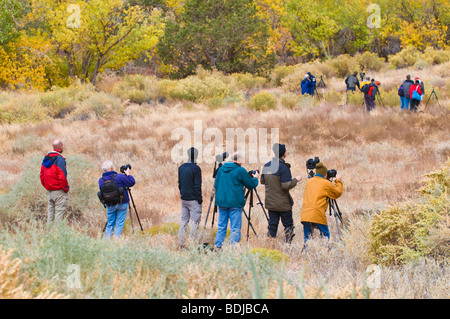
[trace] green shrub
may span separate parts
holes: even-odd
[[[0,105],[0,123],[31,123],[41,122],[47,119],[47,111],[40,103],[38,95],[34,94],[28,95],[22,95],[18,97],[13,98],[6,102]]]
[[[153,236],[161,234],[166,234],[174,236],[178,234],[179,229],[180,225],[178,223],[170,222],[168,223],[164,223],[160,225],[156,225],[144,230],[144,234],[152,235]]]
[[[251,254],[256,254],[259,258],[263,259],[267,259],[278,264],[279,264],[283,262],[285,263],[289,262],[289,257],[288,255],[283,253],[278,250],[263,248],[255,248],[250,251]]]
[[[436,65],[445,63],[450,61],[450,49],[444,50],[438,50],[431,47],[425,48],[424,55],[427,61],[431,64]]]
[[[277,87],[281,85],[281,80],[291,73],[295,72],[295,66],[290,66],[280,65],[282,66],[278,66],[273,69],[270,75],[270,80],[272,84],[273,85]]]
[[[360,69],[357,59],[347,54],[343,54],[327,62],[327,63],[331,64],[329,65],[334,68],[338,77],[343,78],[347,77],[350,73],[351,74]]]
[[[123,80],[115,84],[112,91],[114,95],[119,97],[124,100],[128,100],[132,103],[141,104],[145,102],[148,102],[152,99],[157,99],[160,95],[160,84],[156,77],[150,76],[146,76],[137,74],[135,75],[129,75],[125,76]]]
[[[401,51],[394,55],[389,56],[389,60],[390,64],[394,66],[396,69],[401,68],[413,66],[422,56],[421,52],[415,47],[413,46],[408,46]]]
[[[233,78],[237,81],[238,85],[248,90],[251,89],[259,89],[264,87],[267,82],[266,78],[259,76],[255,76],[249,73],[234,73],[230,76]]]
[[[422,187],[418,190],[421,195],[420,201],[396,204],[373,216],[370,229],[371,239],[371,253],[375,263],[392,264],[402,263],[423,256],[432,257],[439,253],[441,258],[450,258],[449,249],[441,250],[430,235],[442,232],[445,242],[450,243],[449,233],[445,227],[440,227],[440,223],[450,218],[450,199],[448,191],[450,186],[450,160],[442,168],[426,175]],[[441,240],[440,236],[436,236]]]
[[[283,107],[290,109],[293,109],[297,104],[300,98],[298,95],[291,92],[287,92],[289,93],[283,95],[281,99],[281,103]]]
[[[251,109],[261,111],[266,111],[274,108],[276,104],[276,103],[275,99],[273,95],[265,91],[261,91],[253,96],[248,103],[248,105]]]
[[[74,119],[78,119],[82,117],[97,118],[109,118],[114,115],[123,114],[124,110],[125,109],[123,105],[114,95],[102,92],[98,92],[100,93],[95,93],[81,103],[81,104],[73,113]]]
[[[358,57],[357,58],[358,64],[360,65],[361,69],[368,70],[372,70],[377,72],[381,70],[385,63],[383,58],[378,57],[377,53],[372,53],[367,51]],[[357,71],[359,70],[354,70]]]

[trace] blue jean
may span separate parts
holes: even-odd
[[[122,203],[124,204],[119,204],[107,207],[107,224],[105,232],[105,238],[109,238],[112,237],[113,229],[115,237],[120,237],[122,233],[128,209],[129,203]]]
[[[321,237],[327,237],[329,240],[330,236],[329,229],[327,225],[320,224],[309,222],[302,222],[304,230],[304,241],[305,245],[308,239],[313,237],[313,229],[316,228],[319,230]]]
[[[233,208],[219,207],[218,225],[218,229],[216,237],[215,247],[220,248],[225,240],[228,223],[228,219],[230,222],[230,243],[234,244],[239,242],[241,238],[242,214],[242,208]]]
[[[401,96],[400,97],[400,103],[402,111],[404,109],[408,110],[409,106],[409,101],[410,99],[405,98],[407,97]]]

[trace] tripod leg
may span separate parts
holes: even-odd
[[[134,209],[138,222],[140,226],[141,231],[143,231],[143,228],[138,214],[136,208],[134,200],[130,189],[128,189],[128,192]],[[130,219],[131,217],[131,206],[130,208]],[[133,232],[134,234],[134,229]]]
[[[267,222],[269,222],[269,218],[266,211],[264,207],[264,205],[261,200],[259,195],[256,189],[254,189],[258,199],[259,205],[261,206],[266,218]]]
[[[207,213],[204,226],[202,233],[200,237],[200,244],[203,240],[204,231],[206,230],[206,228],[207,223],[209,216],[209,215],[211,208],[214,197],[215,192],[215,188],[214,190],[213,188],[211,198],[210,197],[210,202],[209,204]],[[216,210],[217,205],[216,207],[215,205],[214,210]],[[213,221],[214,219],[214,214],[213,216]],[[214,224],[214,221],[213,222]]]
[[[251,211],[253,204],[253,191],[250,191],[250,195],[249,208],[248,220],[247,231],[247,242],[249,238],[249,232],[251,221],[250,222],[251,216]]]
[[[258,237],[258,236],[251,222],[250,223],[250,219],[249,217],[246,213],[244,208],[242,208],[242,213],[243,211],[244,215],[248,221],[249,227],[251,227],[252,230],[256,237]]]

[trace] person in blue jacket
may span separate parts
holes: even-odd
[[[301,83],[302,95],[307,94],[312,95],[310,96],[314,95],[315,90],[316,86],[316,78],[309,72],[308,71]]]
[[[242,214],[242,210],[246,202],[245,195],[245,188],[250,189],[256,188],[258,184],[259,173],[257,172],[251,177],[247,171],[241,166],[243,159],[241,153],[235,153],[232,157],[233,162],[227,162],[221,166],[217,173],[214,184],[215,190],[215,203],[218,207],[219,211],[218,224],[218,229],[216,237],[215,248],[220,250],[225,239],[228,223],[230,220],[230,242],[232,245],[239,242],[241,238]]]
[[[128,193],[125,189],[122,202],[117,204],[111,205],[107,205],[107,223],[105,231],[105,238],[111,238],[114,230],[114,237],[120,237],[122,233],[126,217],[127,211],[129,204],[129,198]],[[134,177],[130,175],[131,168],[127,168],[124,172],[124,174],[116,173],[113,168],[113,163],[108,160],[102,163],[102,168],[103,172],[102,176],[99,180],[99,187],[101,191],[106,181],[112,180],[114,176],[114,181],[118,187],[129,188],[135,185],[135,181]]]

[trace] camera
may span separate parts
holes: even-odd
[[[327,175],[327,179],[330,180],[331,178],[335,178],[337,174],[337,171],[334,169],[330,169],[332,170],[328,170]]]
[[[311,170],[316,168],[317,163],[321,162],[320,161],[319,157],[315,157],[314,159],[311,158],[306,161],[306,165],[307,169]]]
[[[252,170],[248,171],[248,172],[251,177],[253,177],[254,174],[259,173],[261,172],[258,170]]]
[[[217,163],[223,163],[228,156],[229,154],[227,152],[223,152],[225,153],[217,155],[216,156],[215,158]]]
[[[365,72],[361,72],[360,75],[360,79],[363,80],[365,75]]]
[[[131,169],[131,165],[129,164],[127,164],[120,167],[120,171],[123,175],[124,173],[127,169]]]

